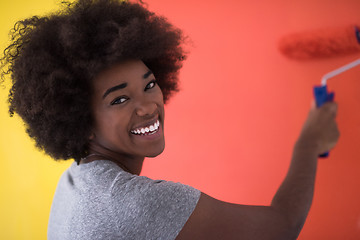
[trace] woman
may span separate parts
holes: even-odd
[[[14,27],[13,42],[5,51],[3,62],[8,65],[13,82],[9,97],[11,114],[18,113],[26,123],[28,135],[35,139],[37,146],[55,159],[75,159],[74,163],[61,177],[54,198],[49,221],[48,239],[296,239],[305,221],[312,199],[318,155],[334,147],[339,136],[335,119],[337,108],[335,103],[328,103],[318,109],[312,108],[294,149],[292,163],[286,178],[274,197],[270,206],[248,206],[228,203],[217,200],[189,186],[171,182],[153,180],[139,175],[145,158],[159,155],[164,149],[164,104],[177,89],[178,72],[185,57],[182,47],[183,39],[181,31],[170,24],[165,19],[150,12],[141,5],[115,0],[79,0],[53,15],[41,18],[35,17],[20,22]]]

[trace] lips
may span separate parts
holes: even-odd
[[[147,135],[151,135],[155,133],[159,130],[160,123],[159,119],[156,119],[155,121],[148,123],[144,126],[140,127],[138,127],[130,131],[132,134],[137,135],[142,135],[146,136]]]

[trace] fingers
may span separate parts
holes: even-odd
[[[321,106],[319,110],[325,113],[330,115],[331,116],[336,117],[338,109],[338,106],[336,102],[328,102],[326,103],[322,106]]]
[[[300,141],[305,141],[308,145],[312,143],[317,146],[319,150],[319,154],[326,152],[333,148],[336,144],[338,140],[340,135],[337,124],[335,119],[337,114],[338,108],[337,103],[333,102],[327,102],[317,109],[315,102],[312,102],[312,108],[309,113],[308,117],[303,127],[302,131],[300,135]]]
[[[323,127],[324,131],[323,130],[322,135],[324,146],[324,150],[328,151],[329,150],[335,147],[335,146],[338,141],[340,134],[337,124],[335,120],[337,114],[338,108],[338,107],[337,103],[333,102],[328,102],[323,105],[319,110],[320,115],[323,115],[323,120],[319,122],[322,127]]]
[[[327,113],[331,115],[332,116],[337,116],[338,106],[336,102],[327,102],[320,107],[318,109],[316,106],[316,102],[313,100],[311,103],[311,107],[310,111],[312,112],[317,111],[325,112],[322,114]]]

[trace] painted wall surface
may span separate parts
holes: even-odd
[[[298,1],[276,0],[240,1],[190,0],[147,0],[149,9],[166,16],[173,24],[183,29],[191,41],[187,48],[190,53],[181,73],[181,92],[174,97],[166,107],[166,149],[162,155],[154,159],[146,159],[142,174],[153,178],[177,181],[193,186],[208,194],[221,200],[243,204],[268,205],[285,175],[289,165],[293,146],[299,134],[312,100],[312,87],[320,82],[322,75],[359,57],[360,53],[347,56],[301,62],[287,59],[277,51],[277,42],[280,37],[292,32],[360,23],[360,0],[306,0]],[[299,239],[307,240],[324,239],[330,240],[343,239],[351,240],[360,239],[360,146],[360,66],[330,80],[328,87],[336,92],[336,99],[339,105],[338,122],[342,137],[328,159],[320,160],[316,182],[314,201],[308,218]],[[6,101],[7,90],[0,89],[0,96],[0,239],[46,239],[47,222],[53,195],[60,175],[69,166],[70,162],[56,163],[33,147],[34,143],[25,134],[23,125],[18,117],[12,118],[8,117]],[[7,33],[16,20],[35,15],[41,15],[57,8],[56,1],[42,0],[2,0],[0,4],[0,48],[4,48],[8,40]]]

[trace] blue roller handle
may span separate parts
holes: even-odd
[[[326,85],[324,86],[315,86],[314,89],[314,95],[316,103],[316,105],[318,108],[320,107],[327,102],[332,102],[334,99],[334,92],[329,92],[327,91],[327,87]],[[329,153],[330,152],[327,152],[320,155],[319,156],[319,157],[324,158],[328,157]]]

